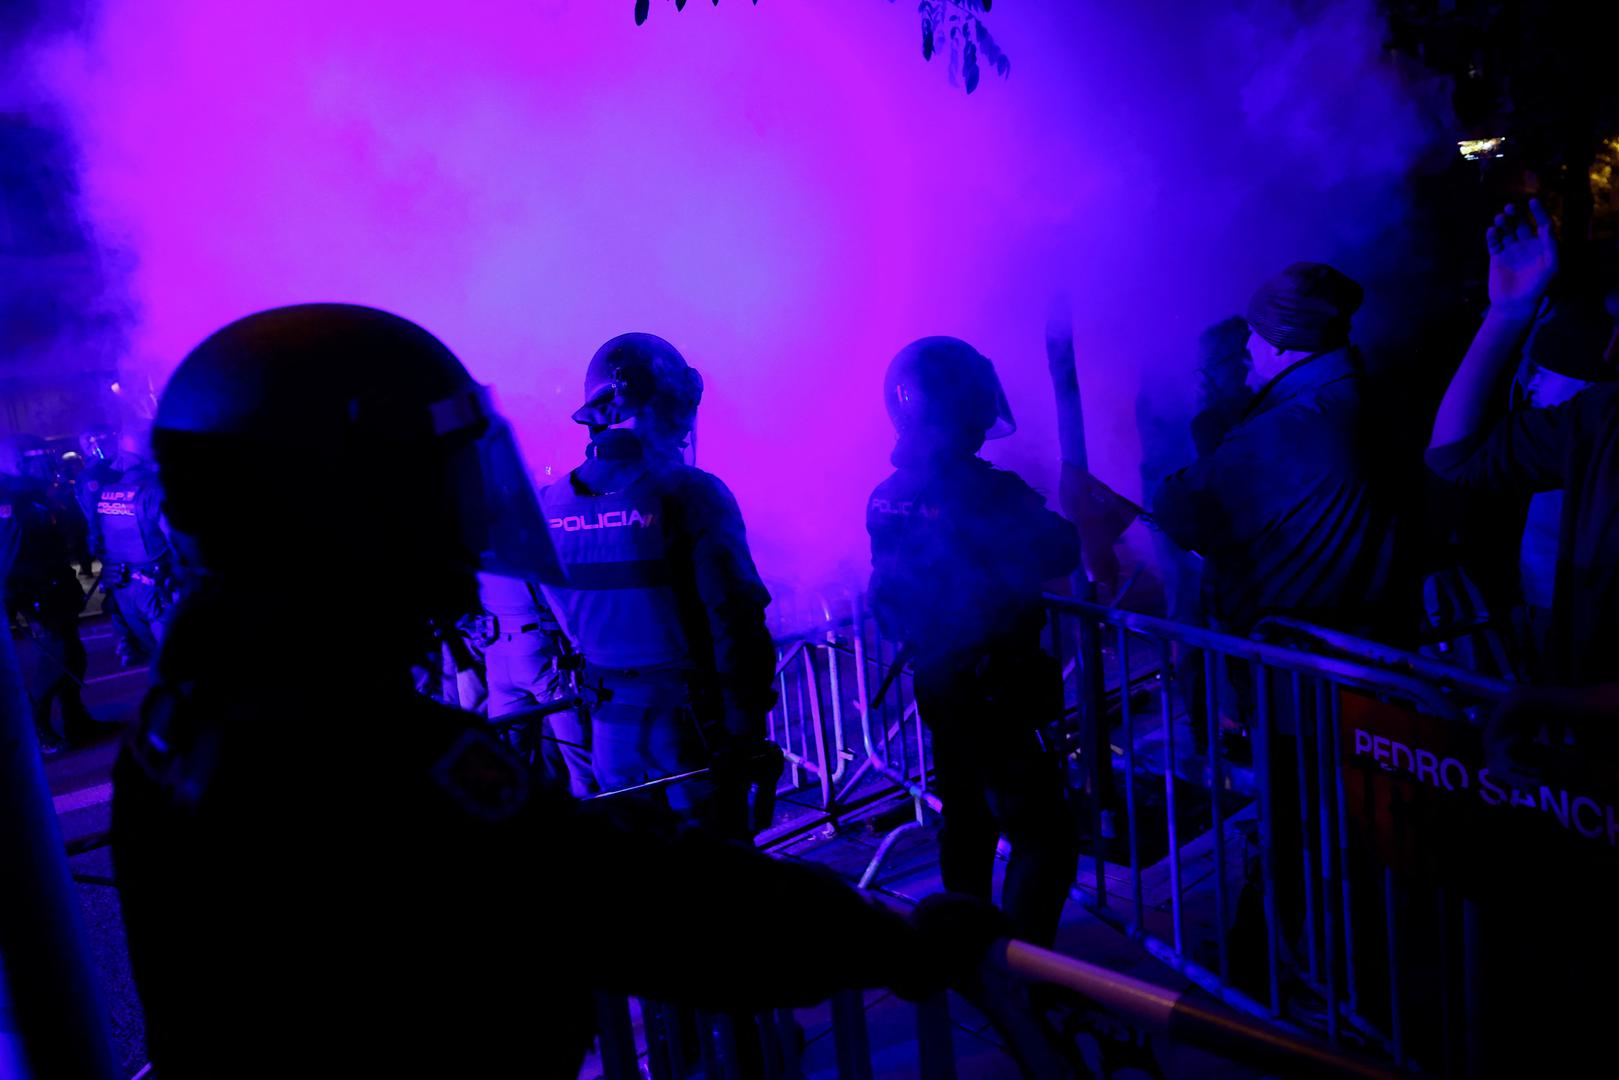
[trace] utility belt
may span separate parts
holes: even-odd
[[[102,582],[105,586],[115,588],[137,583],[160,590],[166,588],[171,578],[166,558],[161,557],[142,563],[112,563],[103,566]]]
[[[503,616],[488,614],[471,616],[467,621],[468,628],[475,639],[484,645],[500,642],[511,642],[521,638],[539,636],[555,627],[535,614]]]

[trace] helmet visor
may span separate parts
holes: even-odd
[[[479,387],[474,392],[436,403],[433,408],[435,430],[443,438],[467,437],[451,455],[449,480],[456,503],[462,544],[482,572],[555,584],[561,579],[560,569],[531,476],[510,425],[497,412],[487,388]]]
[[[987,373],[988,381],[992,390],[995,407],[995,417],[985,436],[986,440],[990,440],[1008,437],[1016,432],[1017,426],[1003,388],[995,371],[991,368]]]

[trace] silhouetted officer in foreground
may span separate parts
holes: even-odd
[[[448,625],[477,604],[476,571],[547,580],[557,573],[543,518],[509,430],[456,358],[421,327],[380,311],[339,304],[275,309],[234,322],[198,346],[177,369],[163,396],[152,439],[186,583],[139,723],[115,768],[113,847],[132,962],[156,1072],[165,1078],[262,1075],[575,1076],[591,1033],[590,990],[631,992],[716,1011],[816,1002],[838,987],[902,984],[911,995],[938,989],[953,961],[972,968],[999,928],[970,916],[938,936],[874,906],[837,880],[631,806],[632,819],[544,784],[473,716],[416,695],[409,670],[437,625]],[[401,587],[372,590],[370,628],[346,643],[345,679],[311,695],[307,682],[285,678],[289,643],[307,630],[309,611],[350,589],[349,568],[364,554]],[[776,953],[772,927],[815,924],[838,948]],[[258,500],[219,493],[296,491],[301,514],[264,514]],[[379,451],[411,486],[376,484]],[[537,932],[514,940],[500,908],[519,914]]]
[[[929,337],[908,345],[892,361],[883,384],[888,410],[899,436],[892,458],[897,471],[875,489],[866,509],[872,548],[871,604],[884,634],[903,642],[914,663],[916,704],[932,735],[944,821],[940,839],[943,883],[952,890],[989,899],[997,841],[1004,832],[1012,847],[1002,902],[1022,939],[1050,945],[1077,870],[1078,845],[1074,822],[1064,799],[1059,761],[1043,748],[1037,728],[1056,719],[1062,708],[1061,672],[1039,644],[1045,616],[1041,584],[1077,569],[1081,550],[1075,526],[1045,507],[1043,498],[1012,472],[997,469],[976,455],[985,440],[1010,434],[1016,427],[992,364],[968,344],[952,337]]]

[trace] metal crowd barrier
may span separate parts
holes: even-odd
[[[835,830],[850,814],[869,812],[886,804],[911,804],[913,818],[888,831],[861,877],[861,887],[870,887],[900,837],[924,825],[928,812],[938,813],[941,803],[929,789],[930,744],[914,700],[898,644],[887,641],[856,599],[844,620],[782,646],[777,668],[779,700],[769,717],[768,737],[782,747],[788,764],[779,800],[786,803],[807,792],[814,808],[761,834],[759,845],[770,850],[818,828]],[[879,705],[872,707],[877,688],[884,688]]]
[[[1285,642],[1246,639],[1066,597],[1048,596],[1048,646],[1063,664],[1067,708],[1052,729],[1067,760],[1071,806],[1090,838],[1074,897],[1222,1003],[1260,1021],[1262,1032],[1319,1033],[1329,1045],[1437,1075],[1476,1075],[1486,1053],[1478,984],[1481,964],[1476,897],[1434,854],[1452,845],[1455,814],[1442,800],[1495,801],[1478,737],[1481,720],[1512,684],[1418,655],[1288,620],[1273,620],[1261,629]],[[845,618],[780,647],[780,699],[769,728],[790,762],[780,795],[810,808],[760,838],[767,849],[884,806],[911,806],[911,819],[887,832],[859,881],[873,886],[897,840],[941,809],[929,786],[930,744],[903,671],[879,709],[870,702],[900,656],[855,603]],[[1564,825],[1592,835],[1595,812],[1564,795]]]
[[[1079,894],[1093,911],[1146,945],[1151,952],[1233,1007],[1296,1031],[1302,1023],[1323,1031],[1330,1043],[1380,1055],[1396,1065],[1446,1075],[1476,1075],[1482,1067],[1484,1031],[1476,988],[1480,963],[1474,902],[1433,865],[1453,840],[1440,827],[1475,811],[1449,807],[1490,787],[1478,740],[1478,723],[1511,684],[1389,647],[1284,619],[1261,627],[1303,649],[1241,638],[1063,597],[1050,596],[1050,642],[1072,658],[1067,691],[1078,715],[1072,740],[1086,783],[1078,805],[1093,822],[1090,874],[1082,868]],[[1162,802],[1162,825],[1151,824],[1140,803],[1149,796]],[[1126,834],[1109,846],[1105,820],[1123,820]]]

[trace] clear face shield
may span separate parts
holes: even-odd
[[[450,457],[450,481],[456,502],[464,549],[475,556],[478,570],[505,577],[552,583],[561,581],[561,571],[530,474],[511,427],[497,412],[487,386],[434,403],[431,410],[436,436],[459,442]]]

